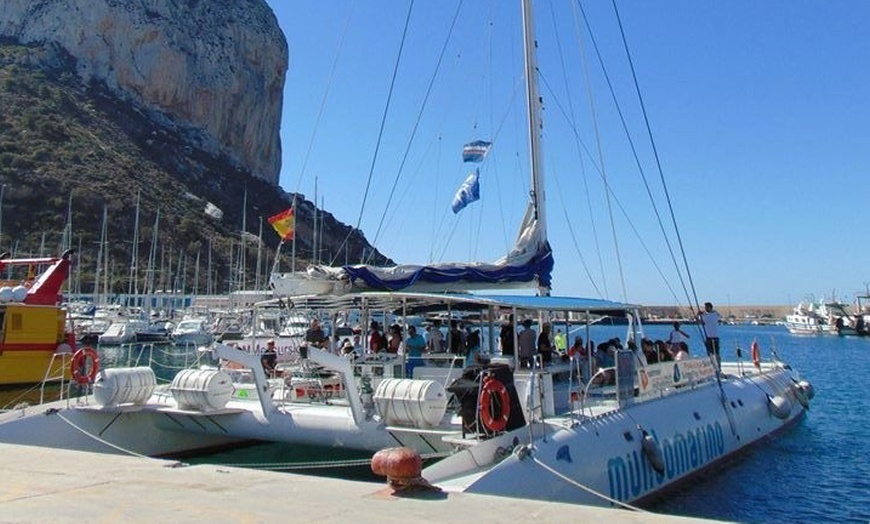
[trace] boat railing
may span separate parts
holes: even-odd
[[[70,387],[75,383],[66,379],[66,371],[72,360],[72,355],[69,351],[55,352],[52,356],[40,386],[40,405],[46,402],[46,386],[52,384],[59,384],[58,400],[63,400],[65,391],[67,400],[71,395]]]
[[[151,343],[130,343],[114,346],[112,351],[114,357],[111,361],[116,367],[134,367],[145,366],[153,369],[159,383],[169,383],[179,371],[199,366],[203,357],[201,352],[197,351],[197,344],[171,345],[153,342]],[[108,357],[110,353],[108,348],[101,348],[104,356]]]
[[[585,415],[588,411],[590,417],[612,409],[620,409],[636,404],[658,399],[710,384],[715,377],[716,371],[709,358],[703,357],[641,365],[635,365],[634,355],[624,355],[624,358],[616,358],[615,366],[599,369],[585,385],[581,398],[580,413]],[[602,410],[605,406],[611,408]]]

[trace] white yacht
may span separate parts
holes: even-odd
[[[194,317],[192,318],[184,318],[176,325],[171,334],[171,337],[174,343],[180,345],[193,345],[197,346],[209,344],[213,341],[213,336],[208,329],[208,319],[204,317]]]

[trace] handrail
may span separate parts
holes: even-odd
[[[59,396],[58,400],[63,400],[66,379],[65,378],[65,371],[68,365],[67,357],[73,355],[69,352],[53,353],[49,364],[46,369],[40,388],[40,399],[39,403],[43,404],[45,400],[45,387],[48,382],[60,382]],[[50,374],[54,368],[55,360],[60,356],[61,362],[59,375],[53,376]],[[71,396],[67,394],[67,400]],[[74,382],[70,381],[70,385]]]

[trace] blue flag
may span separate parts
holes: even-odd
[[[463,149],[463,162],[471,162],[478,163],[483,161],[493,143],[490,142],[480,140],[467,143]]]
[[[478,169],[467,177],[455,194],[452,204],[453,213],[457,213],[471,203],[480,199],[479,173]]]

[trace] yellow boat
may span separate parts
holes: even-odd
[[[40,383],[47,378],[70,378],[70,358],[75,346],[75,338],[68,326],[67,309],[62,306],[60,290],[70,269],[69,252],[65,252],[60,258],[31,258],[13,259],[0,257],[0,272],[5,275],[11,266],[27,266],[29,275],[23,282],[4,282],[0,287],[0,385]],[[46,268],[43,272],[37,275],[36,268]]]

